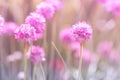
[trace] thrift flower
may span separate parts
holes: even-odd
[[[37,13],[33,12],[32,14],[31,12],[29,16],[27,16],[26,21],[27,24],[29,24],[36,29],[36,33],[43,33],[45,29],[45,22],[46,22],[45,18],[41,15]]]
[[[73,37],[71,36],[73,36],[72,29],[70,28],[69,28],[62,30],[60,33],[60,39],[63,43],[68,44],[69,44],[74,41]]]
[[[63,4],[61,0],[46,0],[46,2],[50,3],[54,6],[55,10],[59,10],[63,8]]]
[[[15,30],[15,38],[18,39],[24,40],[26,42],[30,43],[30,41],[33,41],[38,39],[38,37],[37,37],[35,28],[30,26],[29,24],[22,24],[20,27]]]
[[[9,35],[13,35],[14,32],[17,27],[18,27],[16,23],[12,22],[6,22],[3,27],[3,30],[5,34]]]
[[[55,8],[49,3],[45,2],[40,3],[38,6],[37,4],[36,11],[36,12],[43,15],[46,19],[50,19],[54,16],[55,12]]]
[[[37,63],[41,61],[44,61],[45,60],[45,52],[44,52],[44,49],[38,46],[33,46],[31,47],[31,50],[29,49],[29,52],[27,53],[28,58],[34,63]],[[31,51],[31,52],[30,52]]]
[[[74,25],[73,26],[73,33],[74,35],[73,36],[77,41],[82,42],[86,41],[92,38],[92,30],[91,26],[84,22],[79,22]]]

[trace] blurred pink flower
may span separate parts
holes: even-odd
[[[68,46],[70,50],[74,53],[78,53],[80,49],[80,43],[78,42],[73,42]]]
[[[63,5],[62,0],[45,0],[48,2],[52,4],[56,10],[59,10],[63,8]]]
[[[18,27],[16,23],[12,22],[6,22],[3,27],[3,30],[4,34],[11,35],[13,35],[15,30],[16,30],[17,26]]]
[[[86,41],[92,38],[92,29],[90,25],[89,25],[85,22],[79,22],[77,23],[72,26],[73,28],[73,35],[74,33],[73,37],[78,41],[81,42]]]
[[[38,39],[35,28],[30,26],[29,24],[23,24],[15,30],[15,38],[19,40],[20,39],[25,41],[26,42],[30,43],[30,42]]]
[[[113,43],[110,41],[103,41],[99,43],[97,47],[97,51],[104,57],[108,57],[113,47]]]
[[[88,49],[84,48],[83,47],[82,54],[82,59],[84,63],[90,63],[93,59],[94,61],[94,56],[93,55]],[[80,56],[80,48],[75,54],[76,58],[79,58]]]
[[[19,78],[17,79],[23,80],[24,78],[24,72],[19,72],[17,76]]]
[[[120,55],[118,51],[114,49],[112,49],[108,57],[109,57],[109,60],[114,63],[118,63],[120,59]]]
[[[26,21],[27,24],[29,24],[36,29],[36,33],[43,33],[45,29],[45,24],[46,20],[45,19],[42,15],[35,12],[32,12],[32,14],[31,12],[29,16],[27,16]]]
[[[74,41],[73,36],[72,38],[73,34],[71,30],[73,29],[69,28],[65,28],[67,29],[63,29],[60,33],[60,38],[61,42],[66,43],[64,44],[69,44]]]
[[[40,3],[38,6],[37,4],[36,11],[36,12],[42,15],[47,19],[50,19],[54,16],[55,12],[55,8],[49,3],[47,2],[44,2]]]
[[[33,63],[37,63],[41,61],[45,61],[45,54],[44,49],[38,46],[31,46],[33,47],[29,48],[29,50],[27,54],[27,56]]]
[[[3,17],[0,15],[0,27],[4,25],[4,21],[5,22]]]

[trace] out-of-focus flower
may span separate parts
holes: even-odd
[[[20,80],[24,79],[24,72],[19,72],[17,76],[19,80],[20,78]]]
[[[4,19],[0,14],[0,27],[4,25]]]
[[[19,51],[15,51],[13,54],[13,55],[16,61],[17,60],[21,60],[22,58],[22,53]]]
[[[82,42],[86,41],[92,38],[92,29],[90,25],[89,25],[85,22],[79,22],[72,26],[73,28],[73,33],[74,35],[73,36],[77,41]]]
[[[45,61],[45,54],[44,49],[38,46],[32,46],[29,50],[27,54],[27,56],[33,63],[37,63],[43,61]]]
[[[46,20],[45,19],[42,15],[35,12],[32,12],[32,14],[31,12],[29,16],[27,16],[26,21],[27,24],[29,24],[36,29],[36,33],[43,33],[45,29],[45,24]]]
[[[97,49],[98,52],[104,57],[108,57],[113,47],[113,43],[110,41],[103,41],[99,43]]]
[[[74,41],[73,36],[73,34],[71,30],[73,29],[70,28],[69,28],[62,30],[60,33],[60,38],[61,42],[66,43],[64,44],[69,44]]]
[[[80,49],[80,45],[79,42],[73,42],[69,45],[69,49],[74,53],[78,53]]]
[[[18,51],[15,51],[14,53],[8,56],[7,57],[7,62],[13,62],[21,59],[22,57],[22,53]]]
[[[40,3],[38,6],[37,4],[36,11],[36,12],[43,15],[46,19],[50,19],[54,16],[55,12],[55,9],[52,4],[51,4],[47,2],[44,2]]]
[[[62,9],[63,5],[62,1],[60,0],[45,0],[48,2],[52,4],[56,10],[58,10]]]
[[[30,24],[22,24],[20,27],[15,30],[15,38],[19,40],[20,38],[20,40],[24,40],[26,42],[30,43],[30,42],[38,39],[36,32],[36,30],[33,26],[32,28]]]
[[[110,12],[116,15],[120,16],[120,0],[96,0],[101,3],[102,3],[102,4],[108,12]]]
[[[12,22],[6,22],[3,27],[3,30],[4,34],[10,35],[14,35],[13,34],[17,27],[18,27],[16,23]]]
[[[93,55],[88,49],[84,48],[83,47],[82,54],[82,60],[86,63],[90,63],[93,59],[94,61],[94,56]],[[79,48],[78,52],[75,53],[76,58],[79,58],[80,56],[80,50]]]
[[[109,57],[109,60],[114,63],[118,63],[120,59],[120,56],[118,51],[114,49],[112,49],[108,57]]]
[[[62,61],[58,59],[54,59],[52,62],[52,68],[55,69],[60,70],[61,71],[64,67],[64,65]]]

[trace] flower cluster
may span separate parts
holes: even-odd
[[[4,19],[0,14],[0,35],[4,34],[3,33],[3,29],[2,28],[4,24]]]
[[[28,58],[34,63],[38,63],[38,62],[46,60],[45,59],[45,54],[44,49],[38,46],[32,46],[30,51],[29,49],[29,52],[27,54]]]
[[[80,42],[80,43],[88,40],[92,38],[92,30],[91,26],[84,22],[79,22],[72,26],[73,28],[73,33],[74,35],[73,36],[75,39],[76,40]]]
[[[48,1],[41,2],[38,6],[37,4],[36,10],[28,15],[25,20],[25,24],[23,24],[18,28],[16,29],[15,34],[15,38],[17,39],[21,39],[25,41],[26,42],[30,43],[30,41],[35,41],[42,38],[43,36],[43,34],[45,30],[46,20],[50,19],[54,16],[55,10],[55,6],[54,8],[53,3],[57,6],[61,6],[59,5],[60,1],[55,0],[57,1],[57,3],[53,1],[48,2]]]

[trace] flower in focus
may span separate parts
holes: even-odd
[[[36,12],[43,15],[46,19],[50,19],[54,16],[55,10],[55,9],[51,4],[46,2],[44,2],[40,3],[38,6],[37,4],[36,11]]]
[[[34,27],[30,27],[32,26],[28,24],[23,24],[15,30],[15,38],[18,39],[24,40],[26,42],[31,43],[29,42],[34,41],[38,39],[37,34],[36,36],[36,31]]]
[[[56,10],[58,10],[62,9],[63,5],[63,4],[61,0],[46,0],[46,2],[48,2],[52,4]]]
[[[71,30],[71,28],[68,28],[63,30],[60,32],[60,38],[61,42],[66,43],[64,44],[69,44],[74,41],[73,36],[72,38],[73,34]]]
[[[74,39],[80,42],[86,41],[92,38],[92,30],[91,26],[84,22],[79,22],[74,25],[73,26],[73,35],[74,33],[73,37],[76,38]]]
[[[41,15],[35,12],[32,13],[31,12],[29,16],[27,16],[26,21],[27,24],[29,24],[36,29],[36,33],[43,33],[45,29],[45,22],[46,22],[45,18]]]
[[[17,27],[17,24],[13,22],[6,22],[3,27],[3,32],[8,35],[12,35]]]
[[[32,46],[29,50],[27,54],[27,56],[33,63],[37,63],[41,61],[45,61],[45,54],[44,49],[38,46]],[[30,51],[30,49],[31,49],[31,50]]]

